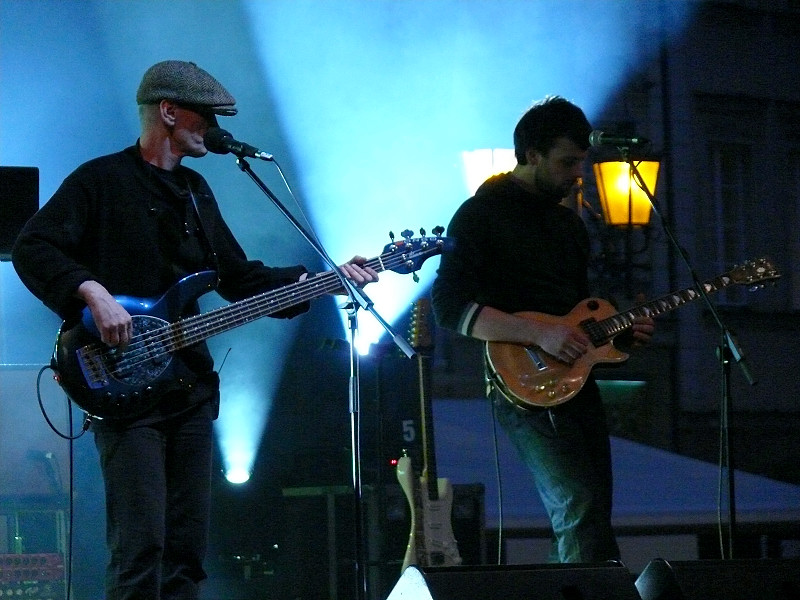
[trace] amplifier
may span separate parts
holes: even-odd
[[[61,554],[54,553],[42,554],[0,554],[0,583],[4,588],[6,584],[25,582],[41,584],[48,582],[63,580],[65,573],[64,561]],[[24,594],[24,598],[35,597],[29,593]]]
[[[64,582],[48,581],[23,581],[25,582],[6,583],[0,584],[0,599],[4,600],[8,599],[15,600],[21,599],[28,600],[65,600],[66,592]]]

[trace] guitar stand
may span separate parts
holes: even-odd
[[[350,336],[350,360],[349,405],[351,428],[351,456],[354,503],[356,554],[354,569],[356,588],[356,600],[364,600],[367,594],[366,561],[366,551],[364,542],[363,503],[361,476],[360,421],[360,391],[359,356],[355,346],[355,339],[357,331],[357,310],[361,308],[369,311],[389,334],[394,342],[408,358],[413,357],[415,353],[406,340],[394,332],[391,327],[377,312],[368,296],[349,279],[341,275],[338,267],[318,240],[306,230],[254,172],[243,155],[237,154],[237,164],[254,182],[298,231],[321,258],[338,276],[349,299],[345,306],[347,310]]]

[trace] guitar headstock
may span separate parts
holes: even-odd
[[[438,226],[433,229],[434,236],[426,236],[424,228],[420,230],[421,237],[413,238],[412,230],[405,230],[401,233],[402,239],[396,241],[393,232],[388,233],[393,243],[385,245],[383,256],[394,255],[401,257],[400,263],[392,259],[392,266],[387,266],[388,269],[401,274],[415,273],[427,258],[437,255],[452,248],[454,244],[453,240],[442,236],[445,228]]]
[[[429,350],[433,348],[434,343],[430,325],[431,309],[430,299],[425,295],[416,300],[412,308],[409,332],[409,344],[417,351]]]
[[[764,283],[777,280],[781,275],[768,259],[762,258],[746,262],[741,265],[738,265],[727,274],[735,283],[746,285],[752,290],[762,287]]]

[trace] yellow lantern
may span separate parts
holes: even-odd
[[[594,163],[593,166],[605,221],[608,225],[625,226],[645,226],[649,224],[652,206],[649,199],[645,193],[634,180],[629,163],[624,161],[606,161]],[[644,160],[635,162],[637,169],[650,192],[654,195],[660,163],[655,160]]]

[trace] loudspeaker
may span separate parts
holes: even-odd
[[[640,600],[631,573],[619,561],[599,564],[562,564],[419,568],[412,565],[405,570],[387,600],[616,600]]]
[[[679,561],[669,562],[662,559],[656,559],[650,562],[634,584],[643,600],[800,600],[800,559],[771,559]]]
[[[365,418],[362,424],[363,436],[362,449],[367,452],[368,460],[367,469],[378,468],[381,480],[387,482],[396,482],[394,462],[406,452],[411,459],[415,472],[420,472],[423,457],[422,417],[421,413],[419,372],[417,358],[411,359],[390,352],[366,358],[362,363],[361,395],[364,400]],[[428,356],[422,356],[424,372],[428,375],[432,359]],[[426,382],[426,401],[431,402],[428,385],[430,376]]]
[[[22,227],[33,214],[38,210],[39,200],[39,170],[35,167],[15,167],[1,166],[0,171],[0,260],[9,260],[12,246]]]

